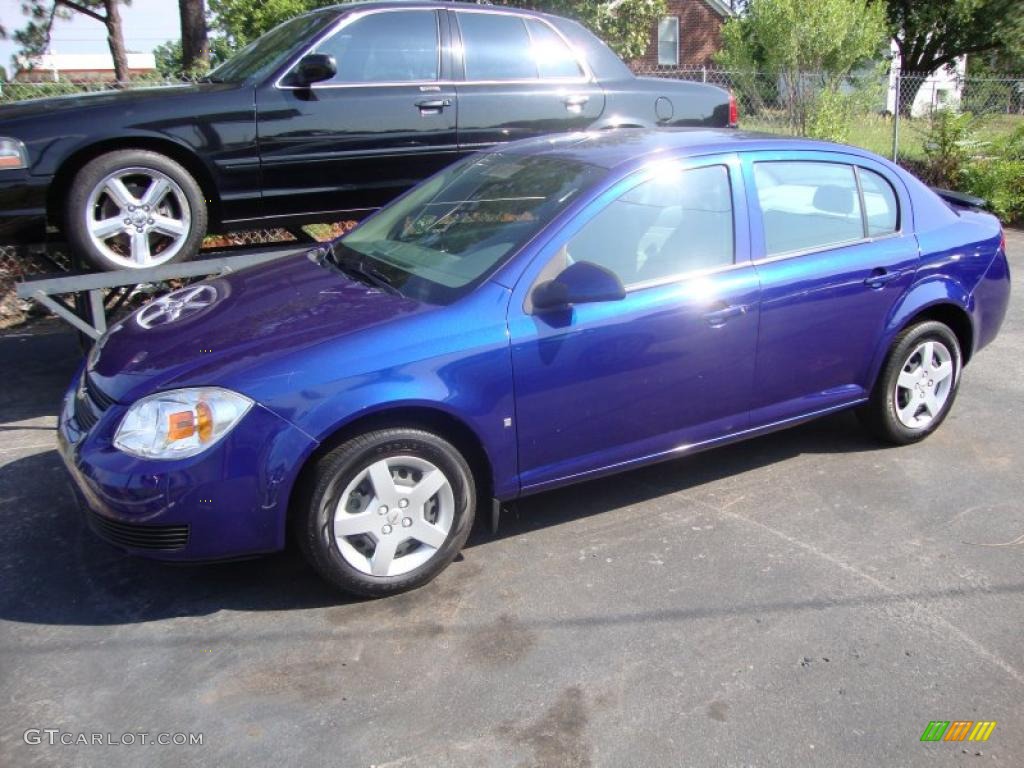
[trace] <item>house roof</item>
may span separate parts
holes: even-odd
[[[711,8],[714,12],[723,17],[730,17],[736,15],[730,6],[722,0],[703,0],[704,3]]]

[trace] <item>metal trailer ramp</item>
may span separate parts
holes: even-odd
[[[131,289],[141,285],[169,280],[221,275],[306,251],[315,246],[315,242],[289,242],[276,246],[251,250],[235,255],[225,255],[221,252],[211,252],[192,261],[136,270],[128,269],[105,272],[91,272],[69,273],[58,277],[42,276],[31,276],[16,285],[17,296],[22,299],[35,301],[69,324],[91,341],[95,341],[107,330],[107,308],[105,290]],[[115,312],[132,292],[125,290],[109,309]],[[68,294],[75,296],[73,306],[56,297]]]

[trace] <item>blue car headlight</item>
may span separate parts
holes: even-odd
[[[133,404],[123,418],[114,438],[115,447],[128,454],[146,459],[169,460],[194,456],[210,448],[230,432],[254,404],[252,400],[235,392],[215,387],[206,387],[166,391],[143,398]]]

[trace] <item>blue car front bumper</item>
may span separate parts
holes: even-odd
[[[236,558],[279,550],[284,546],[286,518],[290,493],[301,462],[315,447],[315,442],[286,421],[261,406],[252,408],[230,434],[209,450],[192,458],[170,461],[143,460],[125,454],[112,446],[113,435],[127,407],[116,403],[98,404],[81,383],[81,373],[66,395],[59,423],[58,448],[84,506],[90,527],[103,539],[129,552],[151,558],[176,561],[206,561]]]

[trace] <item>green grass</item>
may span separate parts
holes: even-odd
[[[893,118],[870,114],[859,116],[849,130],[849,144],[863,148],[888,158],[892,158]],[[899,158],[919,162],[925,160],[924,143],[929,123],[926,118],[901,118],[899,122]],[[979,116],[975,135],[980,142],[989,142],[1008,135],[1018,127],[1024,126],[1024,115],[1003,115]],[[756,115],[741,118],[741,128],[749,130],[790,135],[794,132],[783,120]]]

